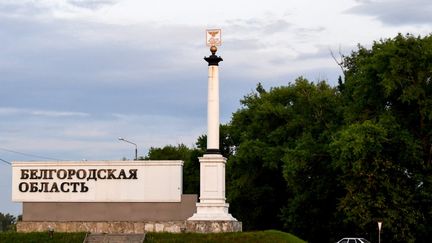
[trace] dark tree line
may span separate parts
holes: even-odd
[[[394,38],[376,41],[370,49],[360,46],[349,55],[343,57],[341,65],[344,69],[344,79],[340,78],[338,86],[332,87],[325,82],[314,83],[300,77],[293,83],[265,90],[260,83],[254,92],[245,96],[241,101],[242,107],[234,113],[229,124],[221,126],[221,145],[224,156],[228,158],[227,167],[227,194],[231,213],[241,221],[245,230],[274,228],[289,231],[311,242],[331,242],[345,236],[361,236],[377,241],[377,220],[383,221],[382,238],[384,242],[429,242],[432,234],[432,36],[420,37],[399,35]],[[202,156],[205,146],[205,136],[198,137],[197,148],[188,148],[183,145],[152,148],[147,159],[185,159],[184,184],[186,193],[199,193],[199,165],[197,157]]]
[[[15,230],[15,226],[17,219],[16,217],[8,213],[6,214],[0,213],[0,232],[9,231],[13,231]]]

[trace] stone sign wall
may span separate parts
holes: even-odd
[[[183,161],[95,161],[89,162],[14,162],[12,166],[13,173],[12,192],[12,200],[16,202],[180,202],[182,193],[182,171]]]

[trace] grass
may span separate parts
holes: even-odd
[[[250,243],[248,242],[256,243],[260,242],[289,243],[304,243],[306,242],[291,234],[274,230],[268,230],[264,231],[231,233],[217,233],[211,234],[189,233],[173,234],[175,233],[147,233],[144,243],[155,243],[153,242],[172,243],[189,242],[193,243],[204,242],[210,243],[214,242],[235,243],[240,242]],[[55,232],[52,239],[50,238],[47,232],[22,233],[10,232],[0,233],[0,242],[5,243],[82,243],[86,233],[63,233]]]
[[[181,234],[161,233],[147,233],[145,242],[153,243],[154,242],[172,243],[189,242],[193,243],[204,242],[210,243],[215,242],[233,243],[242,242],[257,242],[292,243],[304,243],[306,242],[291,234],[279,231],[273,230],[267,230],[265,231],[248,232],[234,233],[222,233],[210,234],[188,233]]]

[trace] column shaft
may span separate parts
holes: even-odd
[[[207,116],[208,121],[207,150],[219,150],[219,83],[218,66],[213,65],[208,67],[208,109]]]

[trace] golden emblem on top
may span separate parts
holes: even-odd
[[[219,33],[219,31],[210,31],[208,32],[212,37],[216,37],[214,36]]]
[[[209,29],[207,30],[206,31],[206,45],[209,46],[220,46],[221,44],[221,29]]]

